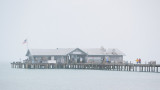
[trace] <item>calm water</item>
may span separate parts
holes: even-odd
[[[0,71],[0,90],[160,90],[160,73],[152,73],[136,72],[116,71],[95,70],[72,70],[56,69],[58,70],[52,69],[14,69],[10,68],[10,64],[7,63],[3,64],[1,62]]]

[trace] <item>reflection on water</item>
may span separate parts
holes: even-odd
[[[12,69],[8,63],[4,64],[0,63],[2,64],[0,68],[0,90],[159,90],[160,86],[159,87],[160,81],[160,73],[134,72],[119,71],[115,71],[95,70],[79,70],[59,69]]]

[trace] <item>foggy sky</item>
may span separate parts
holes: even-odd
[[[49,49],[60,48],[99,48],[102,46],[106,48],[117,48],[122,51],[126,54],[123,60],[133,61],[137,58],[141,58],[143,62],[152,60],[156,60],[160,63],[160,29],[160,0],[0,0],[0,61],[6,61],[8,62],[17,61],[21,58],[25,57],[26,50],[26,46],[21,43],[27,38],[28,40],[29,48],[36,48],[41,49],[45,48]]]

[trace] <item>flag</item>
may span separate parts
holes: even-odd
[[[26,38],[23,42],[23,44],[27,43],[27,39]]]

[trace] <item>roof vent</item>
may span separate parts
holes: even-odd
[[[113,55],[117,55],[117,54],[115,49],[112,49],[112,53]]]
[[[117,50],[113,49],[112,48],[112,52],[115,52]]]
[[[104,52],[106,52],[106,50],[102,45],[100,49]]]

